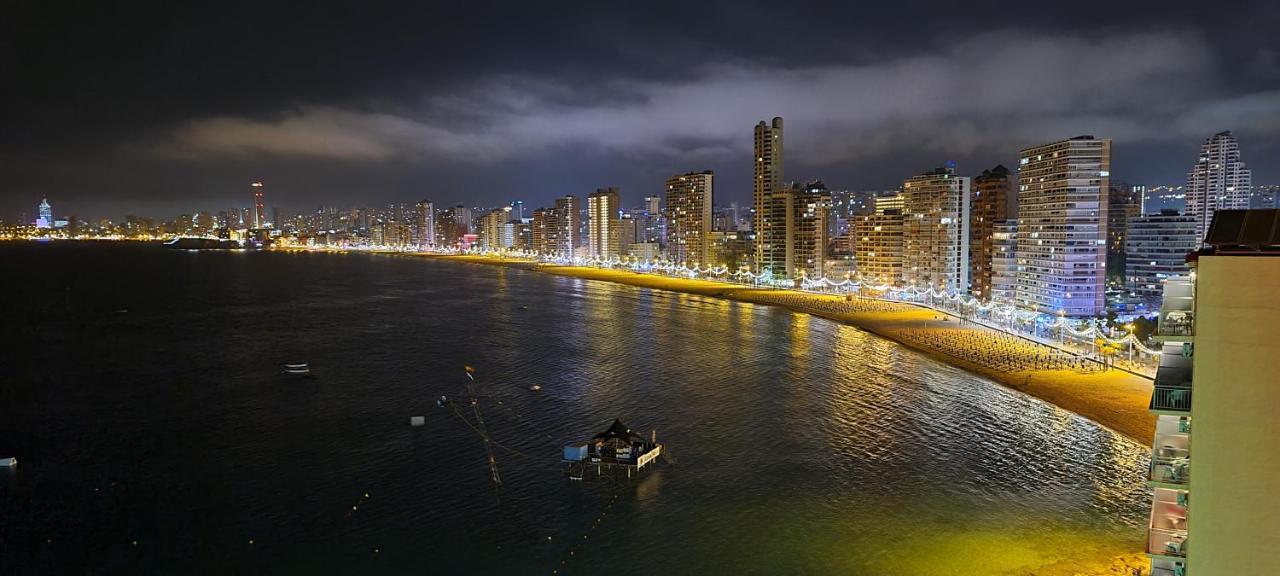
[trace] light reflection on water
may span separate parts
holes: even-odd
[[[108,572],[224,573],[250,570],[397,573],[428,567],[441,573],[547,573],[564,556],[569,540],[590,532],[564,574],[842,573],[883,575],[1064,573],[1070,562],[1140,549],[1145,508],[1144,447],[1076,416],[856,329],[779,309],[496,268],[387,257],[292,254],[223,255],[95,248],[117,252],[17,254],[0,262],[25,270],[47,267],[20,302],[71,284],[72,315],[87,323],[61,327],[77,354],[64,356],[52,338],[19,369],[32,391],[11,394],[14,416],[0,424],[26,457],[20,475],[0,488],[0,539],[31,573],[77,572],[76,558],[93,557]],[[615,416],[667,442],[674,458],[621,490],[600,482],[569,483],[558,469],[559,445],[591,435]],[[478,437],[431,399],[461,393],[461,364],[478,366],[483,391],[494,396],[485,418],[495,439],[519,453],[498,452],[505,486],[494,492]],[[313,383],[282,382],[274,372],[283,358],[308,358],[319,373]],[[91,273],[97,260],[154,271],[151,277]],[[622,494],[604,522],[591,529],[610,494]],[[366,490],[375,496],[354,517],[344,511]],[[62,314],[53,306],[19,311],[55,320]],[[411,429],[404,422],[409,414],[427,414],[427,426]],[[149,544],[140,551],[119,545],[133,534]],[[174,326],[198,326],[205,337],[189,337]],[[114,481],[109,501],[93,492]],[[42,547],[44,535],[66,544]]]

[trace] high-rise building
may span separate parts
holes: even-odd
[[[264,184],[260,181],[250,184],[254,194],[253,229],[260,229],[266,227],[266,220],[264,202]]]
[[[459,235],[465,235],[474,231],[472,210],[464,205],[459,204],[452,209],[455,221],[458,227]]]
[[[856,216],[854,226],[855,242],[854,247],[855,261],[858,273],[863,282],[873,285],[901,286],[902,282],[903,248],[903,215],[901,210],[891,208],[868,215]]]
[[[554,229],[554,236],[549,235],[549,239],[553,242],[551,246],[552,251],[555,255],[567,258],[575,257],[579,248],[583,246],[581,235],[581,202],[576,196],[567,195],[556,199],[552,225]]]
[[[1215,211],[1226,209],[1248,209],[1251,192],[1251,172],[1241,160],[1238,142],[1229,130],[1208,137],[1202,145],[1197,162],[1188,173],[1185,191],[1185,214],[1196,218],[1199,232],[1203,238]]]
[[[644,203],[643,210],[653,214],[657,214],[661,213],[661,196],[646,196],[644,199]]]
[[[479,242],[482,249],[497,251],[510,249],[515,243],[515,229],[510,220],[511,206],[506,207],[493,209],[481,216],[478,227]]]
[[[540,255],[551,254],[554,250],[555,244],[554,209],[540,208],[533,211],[530,226],[530,250]]]
[[[1113,182],[1108,191],[1107,253],[1106,258],[1106,274],[1109,279],[1118,279],[1126,276],[1127,234],[1129,220],[1142,215],[1142,202],[1139,191],[1123,182]]]
[[[524,221],[524,204],[522,200],[515,200],[510,203],[511,210],[510,214],[512,221]]]
[[[783,188],[783,118],[775,117],[769,125],[763,121],[756,124],[754,138],[754,158],[753,203],[754,207],[753,230],[755,234],[755,264],[758,270],[771,272],[776,276],[791,277],[790,265],[791,256],[787,239],[787,213],[793,207]]]
[[[970,269],[970,294],[981,300],[990,300],[992,293],[993,261],[995,254],[995,243],[994,234],[996,225],[1006,221],[1011,217],[1011,205],[1013,198],[1011,173],[1002,164],[985,171],[972,181],[972,195],[970,215],[969,265]]]
[[[673,176],[666,180],[665,200],[666,242],[668,258],[676,262],[687,262],[690,266],[711,264],[710,255],[714,172],[708,171],[694,172]]]
[[[1275,375],[1280,369],[1280,343],[1275,333],[1280,317],[1274,290],[1280,283],[1280,236],[1275,225],[1280,210],[1221,211],[1217,211],[1204,240],[1206,245],[1191,262],[1195,274],[1184,279],[1167,281],[1157,335],[1164,343],[1149,408],[1157,417],[1148,477],[1153,493],[1147,545],[1154,575],[1231,576],[1249,574],[1280,574],[1280,556],[1266,553],[1280,528],[1280,499],[1273,498],[1280,473],[1280,459],[1268,457],[1267,450],[1280,435],[1280,420],[1274,416],[1280,397]]]
[[[921,290],[931,289],[947,292],[968,293],[969,266],[970,178],[956,176],[954,166],[944,166],[905,180],[903,187],[903,283]]]
[[[51,205],[46,198],[42,198],[42,200],[38,206],[38,216],[35,224],[36,228],[45,229],[53,227],[54,220],[52,212]]]
[[[432,202],[424,199],[416,204],[416,217],[415,224],[417,232],[416,239],[419,248],[435,247],[435,213]]]
[[[828,244],[830,239],[828,222],[831,203],[831,197],[824,183],[819,180],[802,185],[797,182],[784,192],[790,207],[786,215],[787,245],[788,262],[786,266],[788,277],[794,278],[803,275],[809,278],[821,278],[824,274]]]
[[[1111,140],[1079,135],[1070,139],[1024,149],[1020,153],[1018,211],[1018,279],[1016,302],[1019,307],[1076,317],[1097,315],[1105,310],[1105,265]]]
[[[607,259],[619,256],[616,244],[610,242],[611,235],[616,237],[617,232],[611,230],[619,216],[620,205],[620,191],[617,187],[600,188],[588,195],[588,239],[589,255],[594,258]]]
[[[1198,242],[1196,218],[1180,215],[1176,210],[1166,209],[1161,214],[1138,217],[1129,221],[1126,245],[1126,282],[1130,290],[1140,297],[1153,301],[1159,298],[1163,292],[1162,282],[1171,277],[1186,275],[1186,255],[1197,249]]]
[[[439,211],[436,215],[436,228],[437,226],[436,239],[437,245],[444,248],[455,248],[467,230],[459,225],[453,208],[446,208]]]
[[[1017,283],[1017,219],[1008,219],[994,224],[992,228],[992,244],[990,294],[988,300],[1007,305],[1014,303]]]

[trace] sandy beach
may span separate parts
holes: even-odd
[[[572,277],[728,299],[755,304],[777,306],[842,322],[895,341],[976,373],[1080,415],[1121,433],[1139,443],[1146,444],[1151,441],[1155,418],[1147,410],[1152,387],[1151,380],[1118,370],[1081,369],[1040,364],[1022,360],[1030,354],[1038,358],[1053,354],[1053,348],[1008,336],[984,326],[959,321],[933,310],[913,305],[865,299],[850,303],[840,296],[786,290],[754,288],[706,280],[685,279],[587,267],[543,265],[521,260],[481,256],[425,254],[421,256],[467,263],[513,267]],[[971,347],[988,348],[997,347],[1009,348],[1005,354],[987,359],[962,357]],[[947,348],[946,341],[966,343],[966,348]]]

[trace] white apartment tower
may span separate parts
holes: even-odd
[[[1251,172],[1241,160],[1238,142],[1229,130],[1207,138],[1202,146],[1196,164],[1188,173],[1185,191],[1185,214],[1196,218],[1198,238],[1203,238],[1216,210],[1249,208],[1252,181]]]
[[[1019,174],[1016,303],[1019,307],[1076,317],[1095,316],[1105,310],[1105,265],[1107,249],[1107,221],[1111,140],[1089,136],[1078,137],[1024,149],[1020,155]]]

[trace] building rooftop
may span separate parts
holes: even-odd
[[[1256,209],[1252,210],[1216,210],[1204,243],[1210,245],[1207,254],[1241,254],[1245,253],[1275,255],[1280,255],[1280,209]]]

